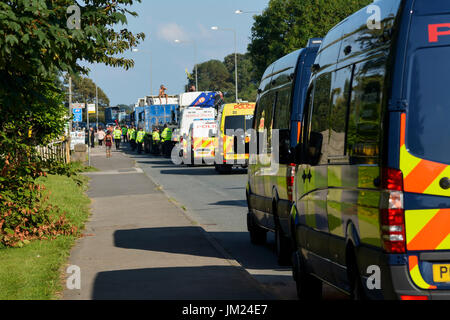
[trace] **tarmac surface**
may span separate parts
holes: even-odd
[[[259,300],[263,299],[296,300],[297,296],[290,266],[279,266],[276,261],[274,236],[269,232],[267,245],[257,246],[250,243],[246,222],[247,207],[245,198],[246,170],[234,169],[230,175],[220,175],[210,166],[189,167],[173,164],[170,159],[131,152],[125,144],[122,152],[113,151],[112,158],[107,159],[103,148],[91,149],[91,165],[101,170],[87,174],[91,179],[88,195],[92,200],[92,214],[83,236],[72,250],[69,264],[81,267],[81,290],[64,290],[63,299],[213,300]],[[346,299],[347,297],[331,287],[324,285],[324,299]]]
[[[103,299],[202,300],[206,299],[223,300],[250,300],[273,299],[274,297],[225,252],[200,226],[193,221],[161,191],[144,172],[135,166],[134,161],[122,153],[114,151],[111,159],[106,159],[104,149],[94,148],[91,153],[91,165],[101,170],[88,174],[91,179],[88,195],[92,200],[92,213],[83,236],[72,249],[69,265],[79,266],[81,270],[81,290],[66,289],[63,293],[63,299]]]

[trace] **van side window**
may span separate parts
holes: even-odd
[[[292,87],[288,86],[278,91],[277,100],[274,115],[274,122],[273,129],[289,129],[290,121],[290,103]]]
[[[263,139],[264,130],[267,130],[267,138],[268,142],[267,151],[270,152],[270,148],[271,144],[270,145],[272,122],[273,105],[273,101],[274,93],[268,93],[261,97],[256,108],[255,115],[254,124],[254,128],[258,134],[258,154],[262,153],[259,147],[260,145],[260,139]]]
[[[349,101],[349,97],[351,89],[351,80],[353,67],[349,67],[336,71],[333,75],[333,85],[331,93],[331,101],[330,126],[331,131],[330,136],[329,147],[328,151],[330,157],[341,157],[346,154],[345,149],[347,122]]]
[[[274,111],[274,116],[273,129],[277,129],[279,134],[279,141],[278,145],[279,157],[279,164],[286,164],[292,162],[290,156],[290,127],[291,105],[290,106],[292,86],[290,85],[283,88],[278,91],[276,101],[276,105]]]
[[[315,85],[314,98],[310,121],[310,128],[308,136],[307,149],[308,162],[312,165],[326,164],[328,160],[328,156],[329,126],[330,99],[331,77],[331,73],[327,73],[317,78]]]
[[[355,66],[353,81],[348,128],[347,149],[350,159],[350,164],[377,164],[379,159],[380,152],[381,130],[381,111],[383,87],[383,80],[385,76],[385,59],[379,59],[377,60],[370,60]]]

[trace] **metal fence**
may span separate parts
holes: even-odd
[[[60,162],[69,163],[70,161],[69,140],[64,140],[62,141],[57,141],[50,144],[46,146],[38,146],[37,151],[43,160],[55,160]]]

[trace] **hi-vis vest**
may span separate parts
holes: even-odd
[[[136,141],[139,143],[142,143],[144,139],[146,133],[143,131],[138,131],[137,133],[137,137]]]
[[[114,135],[114,139],[120,139],[122,134],[122,131],[118,129],[115,129],[113,133]]]
[[[136,130],[134,129],[129,129],[129,132],[130,140],[136,140]]]
[[[160,139],[160,137],[159,133],[160,132],[154,131],[152,135],[152,140],[155,141],[159,141]]]
[[[171,140],[172,134],[172,132],[170,128],[165,128],[162,133],[161,136],[162,140],[165,141]]]

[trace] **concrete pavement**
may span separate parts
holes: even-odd
[[[68,265],[78,265],[81,270],[81,290],[66,289],[63,294],[63,299],[184,299],[192,300],[201,299],[272,299],[271,295],[235,261],[231,259],[220,246],[199,226],[185,215],[183,211],[170,201],[130,158],[119,152],[113,152],[112,159],[106,159],[104,148],[93,148],[91,164],[101,171],[87,174],[91,177],[90,188],[88,194],[92,201],[92,215],[84,232],[85,236],[78,240],[71,253]]]

